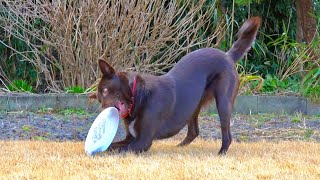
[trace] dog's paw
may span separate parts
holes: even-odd
[[[135,151],[133,151],[128,147],[130,146],[123,146],[125,147],[120,147],[116,150],[120,153],[133,152]]]
[[[144,152],[146,150],[144,150],[140,148],[135,148],[129,146],[123,147],[122,147],[117,150],[121,153],[131,152],[129,153],[139,154]]]
[[[227,155],[227,150],[225,149],[220,149],[219,153],[218,154],[219,156],[223,156]]]

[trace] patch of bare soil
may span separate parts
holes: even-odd
[[[33,140],[56,141],[84,141],[91,125],[98,113],[92,114],[88,113],[80,114],[70,114],[66,115],[58,113],[48,112],[44,113],[26,112],[2,112],[0,115],[0,140]],[[291,140],[295,140],[320,141],[320,117],[314,116],[305,116],[301,114],[289,115],[276,115],[270,114],[248,115],[239,115],[237,114],[232,116],[231,129],[234,140],[239,142],[246,141],[253,141],[268,140],[272,141]],[[200,133],[200,137],[204,139],[221,139],[219,117],[215,114],[210,115],[202,115],[199,119]],[[116,142],[124,137],[124,131],[122,125],[118,131],[115,140]],[[183,139],[186,135],[187,128],[184,128],[180,133],[173,137],[173,139]]]

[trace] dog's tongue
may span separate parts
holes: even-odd
[[[124,103],[120,101],[118,101],[116,105],[119,110],[119,114],[122,116],[128,113],[127,111],[128,111]]]

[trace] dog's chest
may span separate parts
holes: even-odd
[[[136,137],[136,133],[135,132],[134,127],[136,120],[132,121],[129,125],[129,131],[131,134],[132,135],[135,137]]]

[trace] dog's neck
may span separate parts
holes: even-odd
[[[137,84],[137,80],[135,76],[132,83],[130,90],[131,88],[131,99],[130,97],[131,101],[129,107],[126,112],[125,114],[121,114],[121,118],[124,119],[128,117],[129,115],[129,117],[133,117],[132,112],[134,108],[135,104],[135,99]],[[129,82],[129,88],[130,86],[131,82],[130,84]]]
[[[133,108],[132,108],[130,113],[132,114],[126,118],[130,121],[133,121],[136,117],[140,115],[141,114],[137,114],[138,112],[142,112],[141,109],[145,107],[143,107],[145,103],[144,103],[147,99],[149,95],[150,95],[149,90],[146,89],[144,80],[139,73],[133,72],[125,73],[128,80],[128,84],[132,92],[132,96],[134,100]],[[135,90],[133,94],[133,92],[133,88],[135,88]]]

